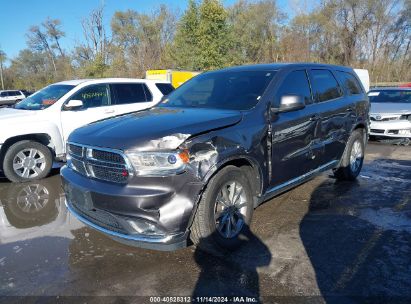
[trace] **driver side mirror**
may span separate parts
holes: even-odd
[[[284,95],[281,97],[280,104],[278,110],[278,112],[289,112],[299,110],[305,108],[305,104],[304,97],[300,95]]]
[[[80,100],[71,100],[65,105],[65,109],[68,110],[74,110],[79,109],[83,107],[83,102]]]

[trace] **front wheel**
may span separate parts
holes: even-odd
[[[251,187],[244,171],[237,167],[231,166],[227,166],[215,175],[209,182],[200,200],[191,230],[191,240],[202,249],[214,251],[228,250],[232,250],[236,248],[241,244],[240,235],[246,231],[248,225],[250,224],[253,212],[253,193]]]
[[[339,166],[334,172],[335,177],[340,180],[348,180],[352,181],[356,179],[360,172],[362,168],[364,157],[364,153],[365,149],[363,131],[360,129],[356,129],[351,135],[347,143],[346,148],[343,155]]]
[[[6,177],[13,182],[23,182],[45,178],[51,171],[53,159],[52,154],[49,148],[38,142],[28,140],[24,140],[16,143],[9,147],[9,148],[5,154],[3,162],[3,170]]]

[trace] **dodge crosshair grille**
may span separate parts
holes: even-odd
[[[82,175],[111,182],[120,183],[126,183],[131,172],[130,168],[124,155],[119,151],[87,146],[74,143],[68,143],[68,153],[71,159],[71,165],[73,169]]]

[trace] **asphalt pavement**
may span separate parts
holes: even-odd
[[[267,202],[256,209],[251,227],[252,235],[238,251],[226,256],[215,256],[190,247],[173,252],[160,252],[125,246],[83,225],[67,212],[57,169],[45,180],[24,184],[12,184],[0,178],[0,303],[31,302],[36,303],[62,301],[94,303],[128,301],[136,303],[171,301],[173,296],[241,296],[267,303],[307,303],[362,303],[411,302],[411,147],[372,143],[367,146],[366,162],[357,182],[338,182],[327,172],[309,182]],[[173,298],[184,302],[190,298]]]

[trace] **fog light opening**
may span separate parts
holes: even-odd
[[[153,235],[158,236],[163,235],[163,232],[155,225],[149,222],[142,220],[127,220],[128,223],[136,233],[140,234],[149,235]]]

